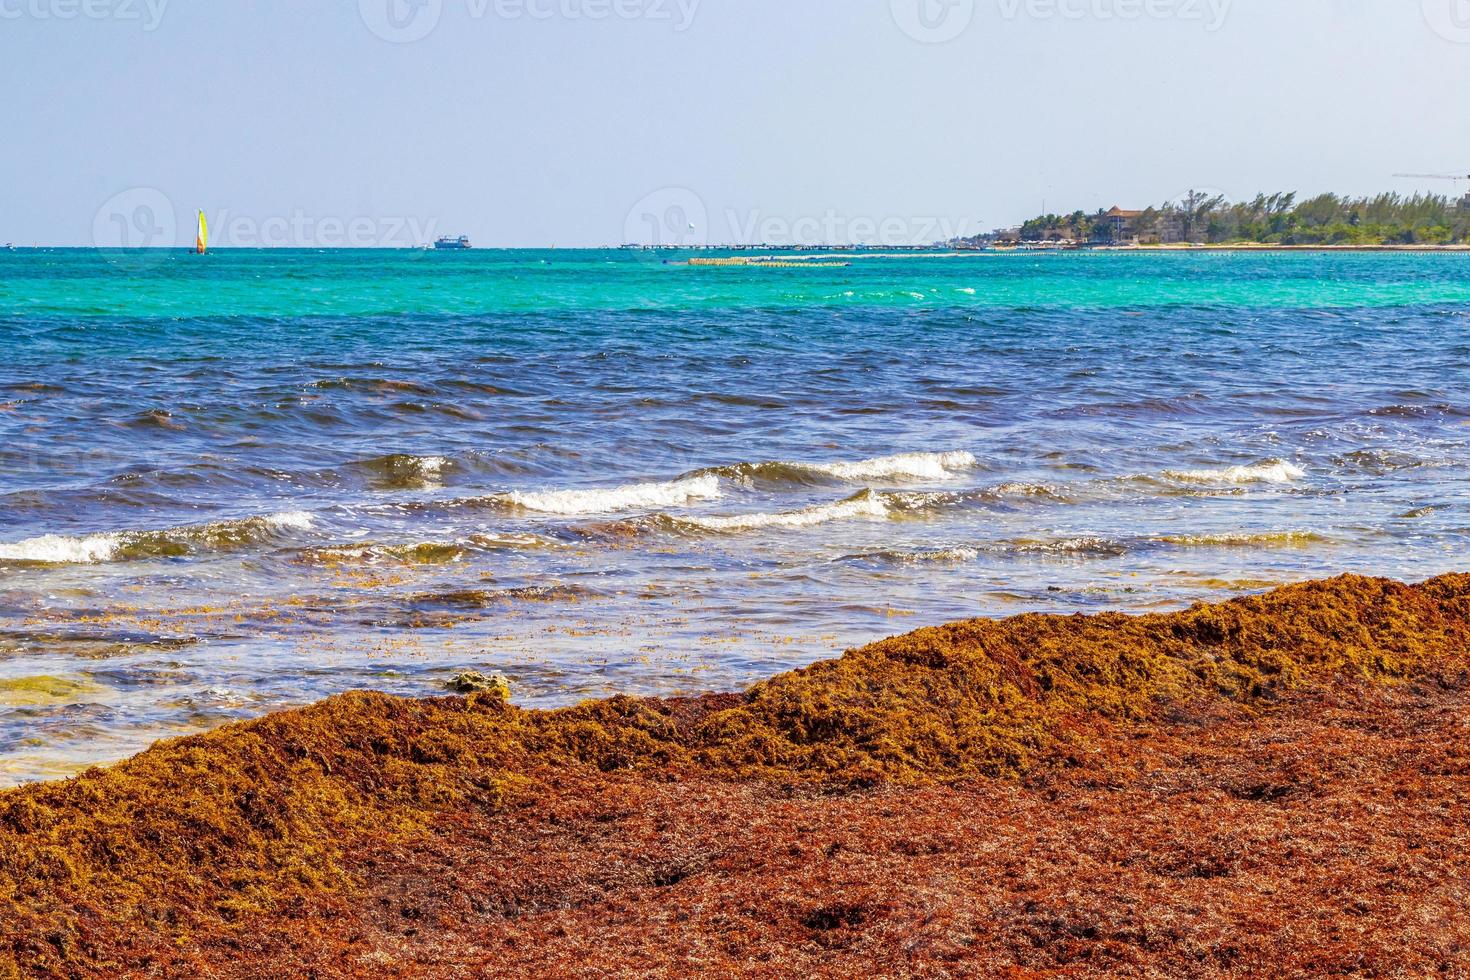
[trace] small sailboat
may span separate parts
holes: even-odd
[[[198,213],[198,220],[195,250],[197,254],[205,254],[208,246],[208,228],[205,214],[201,209]]]

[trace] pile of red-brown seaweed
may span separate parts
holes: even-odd
[[[521,711],[492,693],[417,702],[359,693],[160,746],[112,768],[0,794],[0,975],[767,975],[771,976],[1468,975],[1470,958],[1470,576],[1447,576],[1415,586],[1351,576],[1167,615],[1034,617],[960,623],[887,640],[735,694],[669,701],[617,698],[553,712]]]

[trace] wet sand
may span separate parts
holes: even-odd
[[[0,971],[34,976],[747,975],[763,976],[1450,975],[1470,970],[1470,739],[1470,576],[1446,576],[1417,586],[1351,576],[1165,615],[1031,616],[953,624],[878,643],[734,694],[677,700],[615,698],[552,712],[519,710],[494,693],[416,701],[359,693],[159,746],[116,767],[0,795]]]

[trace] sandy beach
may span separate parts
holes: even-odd
[[[0,794],[0,965],[9,976],[592,976],[621,971],[645,975],[984,976],[1451,974],[1470,968],[1463,932],[1470,767],[1464,734],[1470,695],[1470,575],[1412,585],[1354,575],[1164,615],[1031,616],[957,623],[878,643],[731,694],[672,700],[615,698],[550,712],[520,710],[497,693],[412,701],[363,692],[168,743],[112,768]]]

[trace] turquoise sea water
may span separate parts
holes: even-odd
[[[359,687],[432,695],[459,669],[505,672],[521,704],[556,705],[615,691],[662,694],[732,688],[881,636],[955,618],[1029,611],[1158,610],[1347,570],[1414,578],[1465,567],[1470,528],[1470,256],[1450,254],[1099,254],[854,257],[845,269],[689,268],[678,254],[621,251],[104,253],[81,251],[0,251],[0,782],[46,777],[126,755],[151,741]]]

